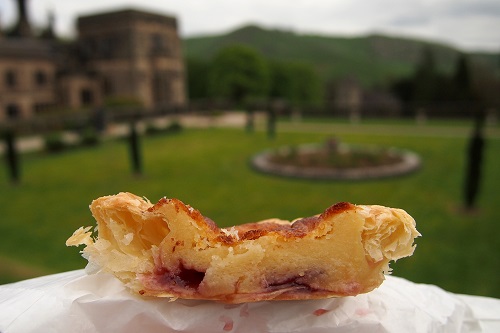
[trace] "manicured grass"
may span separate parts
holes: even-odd
[[[86,260],[81,259],[76,248],[66,248],[64,242],[77,227],[95,224],[87,207],[93,198],[123,191],[129,191],[155,201],[164,196],[178,198],[198,209],[223,227],[273,217],[288,219],[316,214],[339,200],[362,204],[378,204],[406,209],[417,221],[417,226],[423,237],[418,239],[415,255],[393,264],[394,274],[414,281],[435,284],[454,292],[500,297],[500,274],[498,225],[500,218],[498,189],[500,185],[500,139],[487,141],[483,183],[477,212],[465,214],[461,210],[466,138],[462,136],[439,137],[406,135],[395,125],[384,133],[342,132],[339,138],[348,143],[366,143],[392,146],[413,150],[421,155],[424,167],[418,172],[405,177],[364,182],[314,181],[280,178],[257,173],[249,165],[250,157],[264,149],[293,144],[321,142],[333,134],[323,131],[327,125],[323,124],[321,133],[292,132],[279,131],[275,140],[269,140],[263,131],[250,134],[238,129],[187,129],[175,135],[144,137],[141,145],[144,157],[144,176],[132,176],[126,142],[119,140],[104,143],[98,147],[74,150],[54,155],[39,153],[22,156],[22,184],[15,186],[8,184],[4,162],[0,166],[0,233],[2,237],[0,244],[1,283],[41,274],[83,268]],[[33,267],[32,271],[18,268]]]

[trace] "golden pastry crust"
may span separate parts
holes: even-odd
[[[93,201],[90,208],[98,224],[98,235],[94,240],[90,227],[78,229],[67,241],[67,245],[86,245],[82,252],[91,265],[112,273],[132,291],[141,295],[178,298],[215,300],[230,303],[237,303],[266,300],[310,299],[354,295],[371,291],[384,281],[384,272],[389,272],[389,261],[412,255],[415,247],[413,240],[420,235],[416,229],[414,219],[402,210],[380,206],[356,205],[344,202],[333,205],[320,215],[296,220],[292,222],[275,219],[220,229],[216,224],[198,211],[176,199],[162,199],[153,205],[149,201],[129,193],[120,193],[113,196],[102,197]]]

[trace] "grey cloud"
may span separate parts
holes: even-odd
[[[500,1],[460,1],[462,2],[451,3],[446,7],[441,8],[440,13],[443,15],[459,17],[474,16],[500,17]]]
[[[432,21],[430,16],[422,13],[414,13],[416,14],[405,15],[399,16],[389,21],[388,23],[390,26],[399,27],[403,27],[420,26],[429,24]]]

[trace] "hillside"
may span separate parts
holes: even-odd
[[[357,37],[342,37],[298,34],[294,32],[282,30],[269,30],[253,25],[249,25],[222,35],[193,37],[183,40],[185,56],[208,60],[220,49],[228,45],[238,43],[250,46],[258,50],[266,57],[272,59],[295,61],[300,61],[312,64],[324,80],[341,78],[347,76],[355,76],[366,85],[385,84],[396,78],[411,75],[420,58],[424,48],[429,48],[433,51],[436,62],[441,71],[448,73],[452,70],[459,55],[460,51],[449,46],[426,41],[374,35]],[[498,66],[499,54],[471,54],[471,58],[477,63],[482,63],[488,66]]]

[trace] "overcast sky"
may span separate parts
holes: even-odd
[[[268,28],[279,28],[307,34],[342,35],[354,36],[372,33],[382,33],[399,36],[407,36],[423,39],[443,42],[464,50],[500,52],[500,0],[179,0],[175,1],[131,0],[27,0],[31,20],[35,26],[43,26],[47,21],[48,13],[52,11],[55,15],[57,33],[63,36],[73,36],[76,17],[95,12],[130,7],[173,15],[178,17],[181,35],[188,36],[223,33],[250,23],[258,24]],[[0,21],[3,27],[12,25],[17,16],[15,0],[0,0]]]

